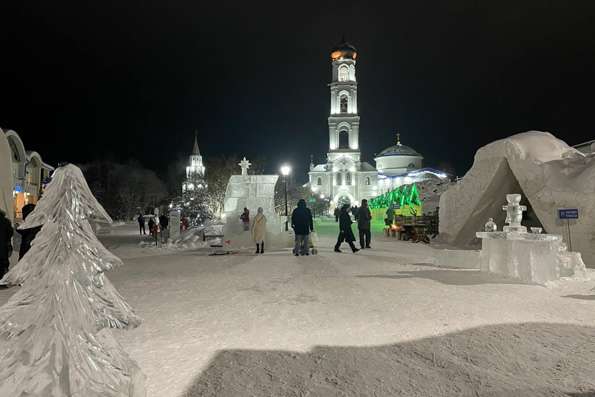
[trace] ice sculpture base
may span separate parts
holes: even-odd
[[[482,249],[480,253],[480,267],[481,271],[496,273],[515,278],[527,283],[544,284],[564,276],[585,276],[585,267],[579,253],[568,253],[560,235],[524,233],[520,232],[479,232],[475,235],[482,240]]]

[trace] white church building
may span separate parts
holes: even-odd
[[[425,180],[430,174],[447,177],[433,170],[422,168],[423,156],[410,147],[401,144],[399,134],[395,145],[383,150],[375,156],[376,167],[362,160],[359,145],[359,123],[357,91],[356,66],[357,51],[353,45],[343,41],[331,51],[332,71],[332,80],[330,84],[330,114],[328,118],[329,136],[329,150],[326,163],[322,164],[311,163],[308,184],[313,192],[329,199],[333,208],[346,203],[354,205],[364,199],[369,199],[404,184]]]

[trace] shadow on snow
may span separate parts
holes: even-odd
[[[531,397],[535,396],[586,397],[595,395],[595,328],[566,324],[527,323],[485,326],[454,333],[390,345],[364,347],[344,346],[318,346],[305,353],[287,351],[229,350],[220,351],[186,391],[185,397],[204,396],[449,396]]]

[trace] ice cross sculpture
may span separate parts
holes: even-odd
[[[520,204],[521,198],[521,194],[507,194],[506,197],[508,204],[502,207],[503,210],[507,212],[505,223],[509,226],[504,226],[503,231],[506,232],[526,232],[526,227],[522,226],[521,223],[523,215],[523,211],[526,211],[527,207]]]
[[[237,164],[241,167],[242,170],[241,175],[245,176],[246,175],[247,175],[248,170],[251,165],[251,164],[244,156],[241,162]]]

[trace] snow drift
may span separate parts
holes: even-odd
[[[440,197],[440,237],[443,241],[462,247],[479,244],[474,232],[480,231],[489,217],[493,217],[501,230],[506,213],[502,210],[506,193],[522,193],[523,203],[529,208],[522,224],[529,226],[542,226],[547,233],[560,234],[568,242],[567,223],[557,219],[557,208],[579,208],[579,219],[571,222],[572,244],[573,251],[581,252],[585,263],[591,267],[595,267],[595,158],[581,153],[547,132],[530,131],[493,142],[479,149],[475,156],[473,166],[457,184],[452,186]]]

